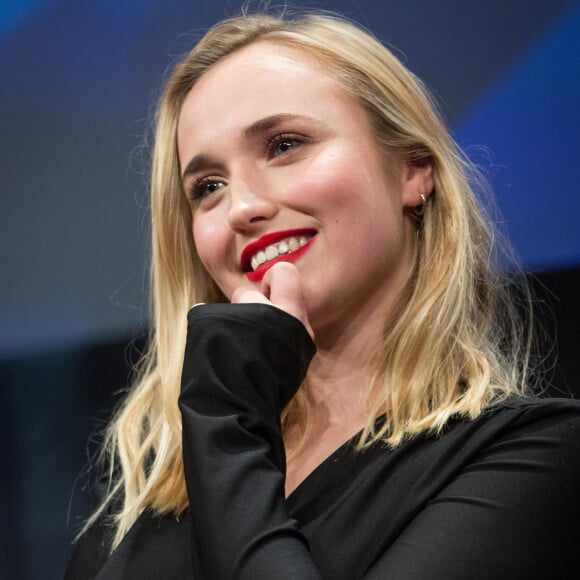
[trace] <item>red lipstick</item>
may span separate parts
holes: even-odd
[[[267,234],[255,241],[247,245],[244,249],[241,256],[241,268],[245,271],[247,279],[251,282],[258,282],[262,280],[266,272],[275,264],[282,261],[293,263],[297,261],[310,247],[317,233],[315,229],[307,228],[309,229],[296,229],[280,231]],[[254,271],[251,270],[250,260],[255,254],[271,245],[291,237],[299,238],[306,237],[312,238],[305,245],[287,254],[283,254],[261,265]]]

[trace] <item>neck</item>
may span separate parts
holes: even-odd
[[[368,412],[366,404],[368,387],[372,371],[371,365],[373,356],[383,331],[380,321],[383,317],[375,316],[364,321],[351,320],[347,328],[343,327],[340,332],[331,332],[327,329],[316,329],[317,352],[309,367],[305,388],[305,393],[309,400],[310,422],[305,440],[296,429],[290,428],[285,437],[287,460],[286,493],[290,493],[323,461],[346,441],[358,433],[366,425]]]
[[[316,333],[317,352],[309,368],[307,379],[307,392],[311,406],[313,423],[321,429],[354,424],[354,432],[358,431],[359,424],[364,424],[367,415],[366,400],[367,389],[372,376],[372,362],[377,347],[382,341],[383,326],[381,317],[376,315],[371,319],[351,320],[347,327],[342,327],[339,332],[333,332],[328,329],[321,329]]]

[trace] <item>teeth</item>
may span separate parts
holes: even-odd
[[[267,259],[266,255],[264,251],[260,251],[252,258],[251,262],[251,266],[253,270],[256,270],[258,266],[259,266],[267,261]]]
[[[251,268],[255,271],[258,267],[266,262],[274,259],[281,255],[295,251],[306,244],[308,240],[305,236],[298,237],[300,238],[291,237],[281,241],[276,244],[273,244],[258,252],[251,260]]]
[[[272,246],[268,246],[265,250],[266,257],[269,261],[275,258],[279,255],[278,250],[278,248],[274,245],[270,245]]]

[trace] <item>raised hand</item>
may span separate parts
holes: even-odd
[[[314,340],[314,333],[308,319],[307,307],[300,275],[297,269],[293,264],[286,262],[280,262],[273,265],[264,276],[260,288],[250,284],[240,286],[232,293],[231,304],[255,303],[268,304],[278,308],[300,320],[310,335]]]

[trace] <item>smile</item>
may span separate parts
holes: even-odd
[[[274,264],[280,261],[294,262],[306,252],[317,232],[311,229],[303,229],[299,230],[289,230],[268,234],[247,246],[242,253],[241,262],[242,268],[246,273],[246,277],[253,282],[261,280],[268,269]]]
[[[276,244],[269,245],[263,250],[258,251],[258,253],[252,257],[250,262],[252,270],[256,270],[259,266],[276,258],[280,255],[284,255],[295,251],[306,244],[308,240],[303,236],[298,237],[290,237]]]

